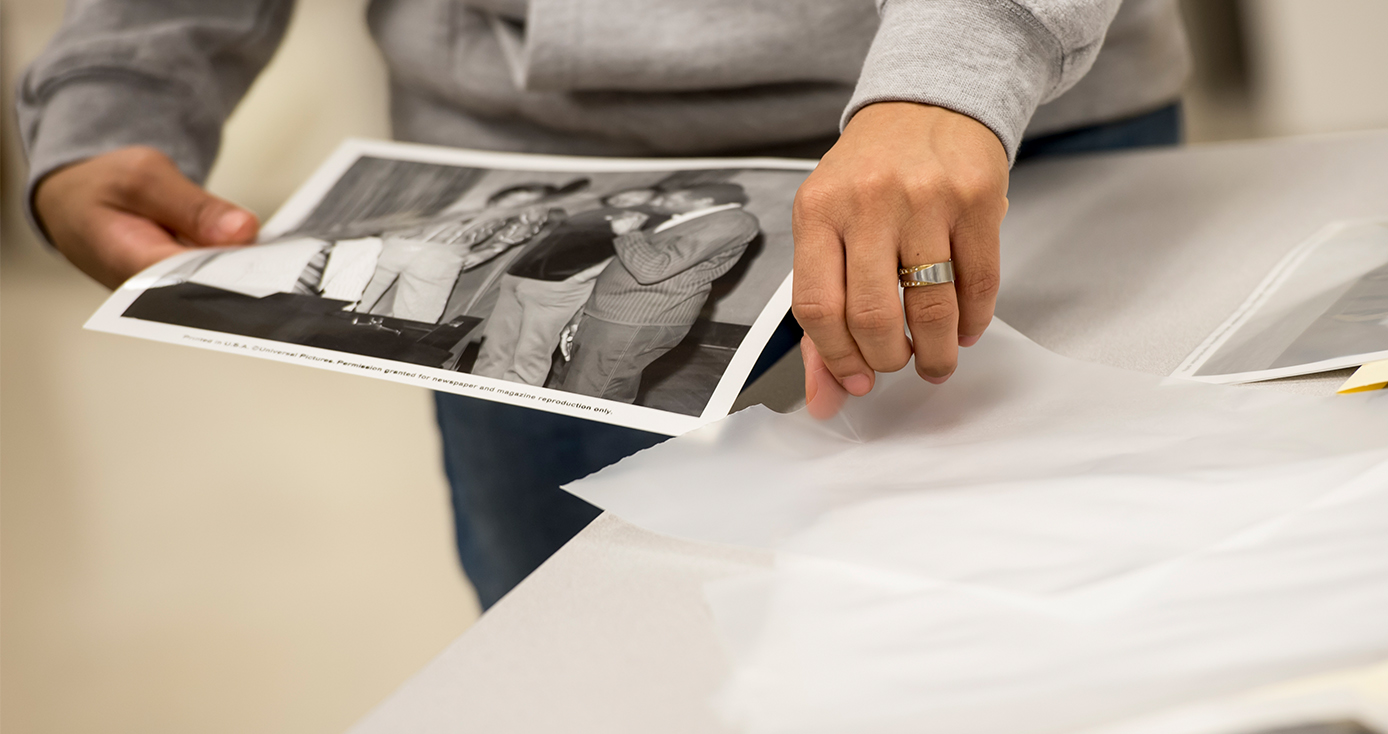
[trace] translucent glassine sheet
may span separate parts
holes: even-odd
[[[733,654],[733,673],[716,701],[720,714],[749,732],[917,732],[1048,734],[1101,726],[1165,708],[1321,671],[1383,658],[1388,649],[1388,497],[1381,473],[1377,487],[1297,515],[1257,542],[1231,544],[1202,554],[1147,588],[1135,602],[1105,616],[1079,619],[1047,614],[971,588],[793,554],[781,554],[773,571],[712,586],[709,595],[717,622]]]
[[[1171,380],[1070,360],[1046,351],[997,322],[977,347],[962,351],[959,371],[944,386],[930,386],[908,372],[884,376],[870,397],[852,401],[834,423],[752,409],[645,451],[570,487],[570,491],[640,526],[679,537],[781,550],[774,571],[713,585],[707,592],[736,670],[719,703],[729,718],[753,732],[884,731],[1008,732],[1061,732],[1133,715],[1161,706],[1388,655],[1388,401],[1366,395],[1315,398]]]
[[[1374,664],[1314,674],[1237,693],[1211,697],[1074,733],[1075,734],[1362,734],[1388,731],[1388,657]]]
[[[802,412],[783,416],[757,406],[642,452],[569,486],[569,491],[648,530],[695,540],[808,552],[856,562],[870,559],[950,579],[982,581],[1023,593],[1071,593],[1088,584],[1178,555],[1310,503],[1381,461],[1388,446],[1388,402],[1370,394],[1316,398],[1166,379],[1063,358],[1038,346],[1005,325],[996,322],[978,346],[961,351],[959,370],[944,386],[929,385],[907,370],[882,377],[869,397],[850,400],[838,419],[821,423]],[[917,509],[932,529],[867,527],[868,543],[841,542],[843,532],[872,501],[890,501]],[[1058,577],[1038,579],[1035,570],[1054,568]],[[1093,568],[1076,569],[1081,558]]]

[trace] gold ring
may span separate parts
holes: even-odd
[[[910,287],[950,283],[955,280],[952,259],[942,262],[899,268],[899,279],[901,287]]]

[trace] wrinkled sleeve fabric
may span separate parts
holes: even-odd
[[[292,13],[293,0],[72,0],[59,32],[23,75],[17,89],[18,123],[30,168],[26,193],[32,218],[32,191],[39,181],[57,168],[125,146],[144,145],[164,151],[193,181],[204,181],[220,145],[222,124],[277,48]]]
[[[617,236],[613,241],[617,257],[640,285],[652,285],[668,279],[704,262],[723,250],[744,245],[751,241],[759,231],[759,224],[755,217],[741,210],[731,210],[708,215],[660,233],[649,233],[639,230]]]
[[[995,132],[1013,161],[1025,127],[1038,106],[1059,96],[1081,79],[1092,66],[1121,0],[878,0],[881,24],[871,47],[851,101],[842,118],[843,126],[864,106],[883,101],[910,101],[943,107],[972,117]]]

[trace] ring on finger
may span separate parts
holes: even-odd
[[[952,283],[955,279],[952,260],[947,260],[942,262],[899,268],[899,279],[901,287],[911,287]]]

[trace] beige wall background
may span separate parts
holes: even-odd
[[[1186,119],[1190,142],[1342,132],[1388,126],[1388,44],[1383,43],[1381,31],[1388,22],[1388,4],[1378,0],[1181,0],[1196,55],[1197,66],[1186,92]],[[1231,36],[1235,24],[1241,25],[1241,42]]]
[[[24,173],[9,106],[16,73],[40,50],[62,17],[58,0],[5,0],[0,7],[0,57],[3,61],[3,208],[0,212],[0,729],[17,732],[330,732],[343,730],[470,624],[476,607],[454,561],[446,494],[427,393],[411,388],[243,358],[82,332],[80,325],[105,294],[41,247],[24,224],[19,196]],[[1192,142],[1388,127],[1387,3],[1377,0],[1186,0],[1198,64],[1187,95],[1187,124]],[[285,45],[232,119],[209,188],[267,217],[344,136],[386,137],[384,69],[363,28],[364,0],[302,0]]]
[[[5,88],[3,232],[0,263],[0,731],[32,734],[103,732],[342,732],[469,626],[478,610],[454,557],[449,507],[428,392],[256,360],[83,332],[80,326],[106,293],[38,245],[24,223],[19,197],[24,173],[9,105],[16,72],[40,50],[62,17],[58,0],[5,0],[0,7]],[[387,137],[384,69],[363,27],[364,0],[301,0],[285,45],[229,123],[224,148],[208,185],[266,218],[344,136]]]

